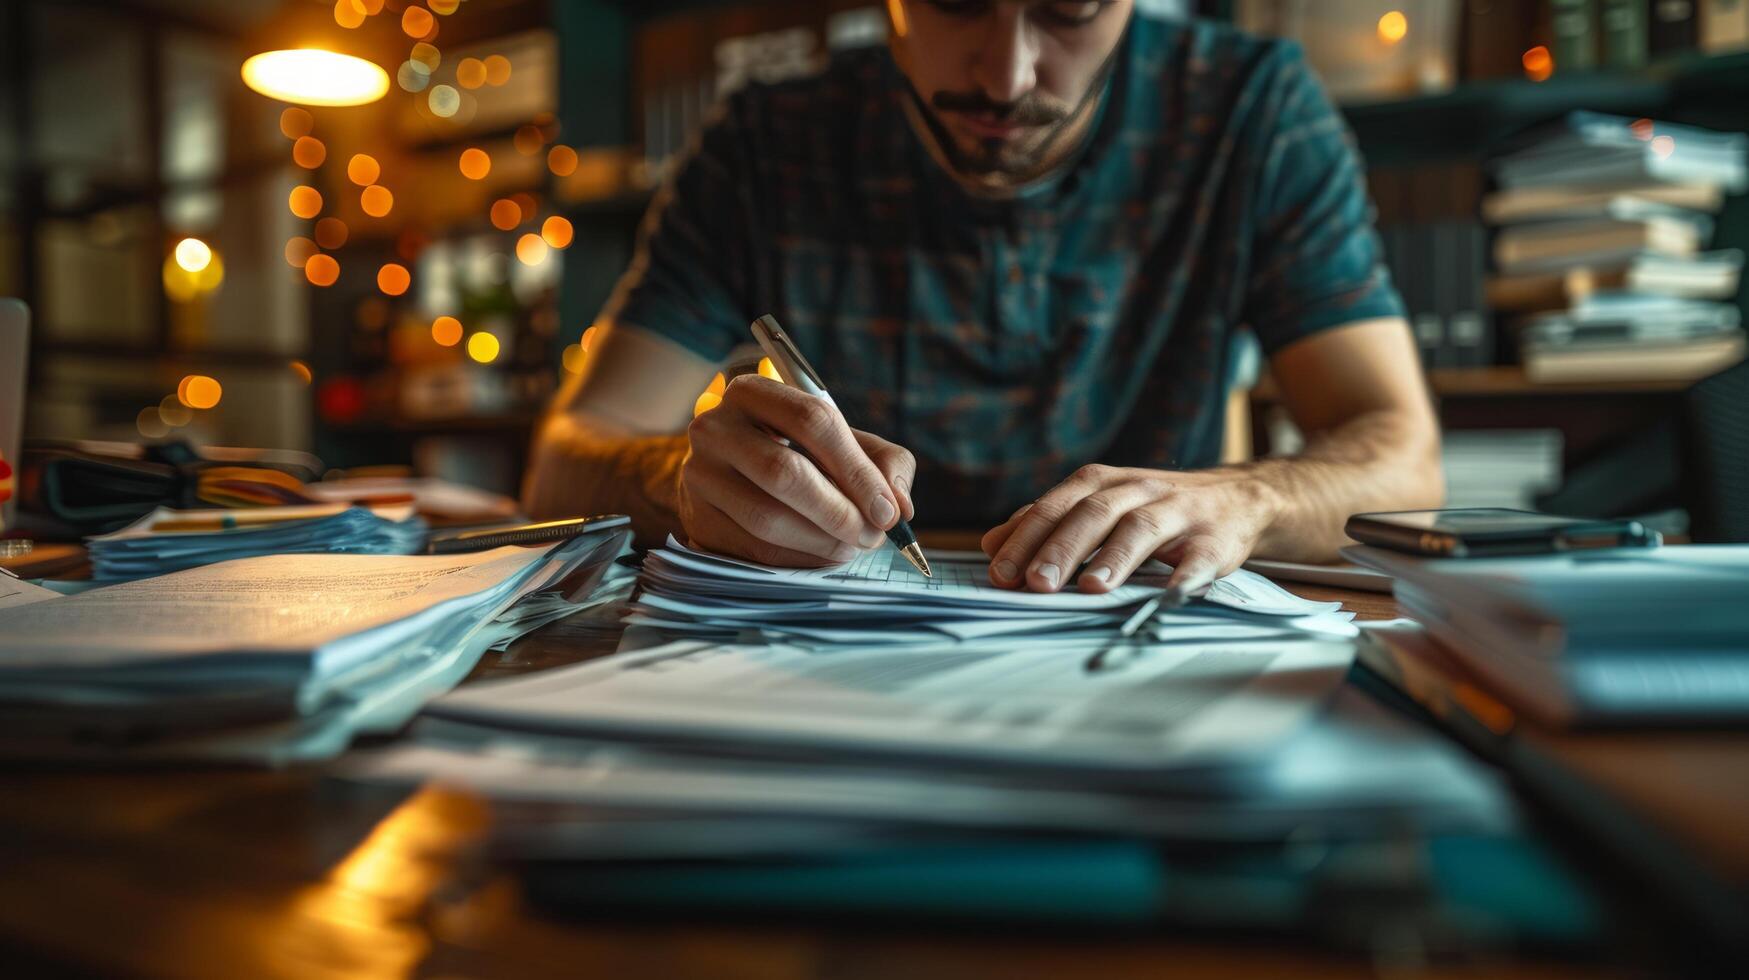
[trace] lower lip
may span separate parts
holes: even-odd
[[[1009,123],[994,123],[982,121],[973,116],[959,115],[958,119],[963,127],[974,135],[983,138],[1008,139],[1017,135],[1027,128]]]

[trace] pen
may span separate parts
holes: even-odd
[[[756,340],[769,358],[783,382],[804,392],[836,405],[818,375],[773,316],[765,315],[752,323],[751,330]],[[901,517],[886,534],[888,538],[905,558],[926,577],[933,577],[929,563],[908,523]]]

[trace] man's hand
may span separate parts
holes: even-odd
[[[1277,495],[1269,484],[1240,470],[1181,472],[1088,465],[984,536],[981,547],[992,559],[989,578],[997,586],[1051,593],[1068,586],[1084,561],[1093,560],[1073,583],[1084,592],[1107,592],[1121,585],[1150,556],[1175,566],[1167,587],[1187,595],[1203,590],[1217,578],[1235,570],[1247,558],[1278,514]]]
[[[836,408],[824,400],[759,376],[742,376],[728,385],[720,405],[695,417],[687,430],[689,448],[679,475],[679,519],[693,546],[782,567],[815,567],[851,560],[860,550],[880,547],[886,530],[914,514],[909,493],[916,465],[909,451],[849,426]],[[807,451],[819,465],[778,440],[780,436]]]

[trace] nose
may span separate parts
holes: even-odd
[[[1036,84],[1036,67],[1039,53],[1037,42],[1028,24],[1024,4],[998,3],[989,18],[988,32],[978,53],[973,77],[990,99],[1001,104],[1012,104],[1033,90]]]

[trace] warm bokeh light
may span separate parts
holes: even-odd
[[[436,24],[431,12],[422,7],[415,5],[409,5],[403,13],[401,23],[403,32],[409,37],[419,40],[426,39],[431,33]]]
[[[489,155],[485,151],[475,147],[470,147],[461,153],[458,164],[461,173],[470,180],[481,180],[490,174],[491,162]]]
[[[314,218],[321,210],[323,202],[322,196],[315,188],[305,185],[299,185],[292,190],[288,199],[288,204],[291,212],[299,218],[308,219]]]
[[[721,405],[722,395],[706,391],[699,395],[695,402],[693,413],[694,418]]]
[[[190,302],[217,289],[222,284],[224,275],[223,264],[218,256],[201,244],[200,248],[205,250],[204,260],[197,269],[188,269],[182,264],[185,250],[190,260],[201,258],[192,249],[184,250],[179,246],[163,263],[161,277],[166,296],[173,301],[183,303]]]
[[[486,69],[484,63],[478,59],[470,57],[462,59],[457,65],[456,72],[456,80],[458,85],[465,89],[476,89],[485,84],[486,76]]]
[[[563,349],[561,358],[563,369],[572,374],[581,373],[586,362],[588,352],[579,344],[570,344]]]
[[[887,5],[894,35],[899,38],[905,38],[908,34],[908,21],[903,5],[903,0],[888,0]]]
[[[532,156],[539,152],[545,143],[545,139],[539,127],[530,124],[519,127],[514,136],[513,143],[519,154],[526,156]]]
[[[384,0],[357,0],[368,15],[373,16],[380,14],[383,10],[384,6]]]
[[[376,183],[381,174],[381,169],[377,159],[367,154],[355,154],[349,161],[347,167],[348,178],[356,185],[363,187]]]
[[[141,436],[148,439],[157,439],[166,436],[169,431],[169,427],[164,421],[158,409],[153,406],[141,410],[136,417],[136,427]]]
[[[217,406],[222,398],[222,387],[216,379],[203,375],[187,375],[178,384],[177,398],[184,405],[195,410],[208,410]]]
[[[595,339],[600,329],[599,325],[590,325],[583,333],[580,339],[580,345],[586,351],[591,350]]]
[[[538,265],[546,259],[548,251],[548,246],[541,236],[533,233],[523,234],[518,240],[515,248],[517,259],[526,265],[533,266]]]
[[[1408,31],[1408,21],[1406,16],[1403,12],[1396,10],[1391,10],[1380,17],[1377,27],[1377,32],[1380,40],[1387,44],[1395,44],[1403,40]]]
[[[332,251],[344,247],[349,237],[349,227],[340,219],[332,216],[319,219],[314,228],[314,239],[321,248]]]
[[[518,204],[510,199],[499,199],[492,204],[490,211],[490,218],[492,225],[502,231],[510,231],[522,222],[522,211]]]
[[[292,360],[288,366],[291,371],[300,381],[303,385],[310,385],[313,381],[313,374],[309,366],[304,362],[300,360]]]
[[[409,55],[409,60],[417,63],[425,68],[428,74],[436,71],[441,66],[441,52],[436,46],[423,42],[414,44]]]
[[[366,19],[366,15],[361,0],[336,0],[334,8],[334,19],[339,26],[348,29],[355,29],[361,26]]]
[[[1651,140],[1651,147],[1655,155],[1660,158],[1669,158],[1675,150],[1675,138],[1670,135],[1659,135]]]
[[[454,13],[460,7],[460,0],[427,0],[427,4],[433,13],[446,16]]]
[[[532,218],[539,210],[539,203],[533,195],[526,192],[519,192],[510,196],[510,200],[515,203],[525,218]]]
[[[326,147],[321,141],[311,136],[305,136],[298,138],[294,144],[292,156],[295,163],[306,169],[314,169],[322,164],[326,157]]]
[[[449,118],[455,115],[461,108],[461,97],[458,91],[451,86],[444,84],[435,86],[428,95],[428,107],[433,114],[441,118]]]
[[[706,390],[710,393],[719,395],[723,394],[726,389],[726,378],[724,374],[719,371],[713,378]]]
[[[164,397],[159,403],[157,410],[162,421],[167,425],[173,428],[185,426],[193,421],[193,411],[181,402],[177,395],[172,394]]]
[[[464,330],[463,325],[456,318],[446,315],[435,318],[431,328],[432,339],[439,345],[447,347],[453,347],[461,341]]]
[[[1635,137],[1642,141],[1651,141],[1655,134],[1655,122],[1649,118],[1639,118],[1630,124],[1630,130]]]
[[[363,189],[360,196],[361,209],[369,216],[379,218],[384,217],[389,214],[393,207],[394,199],[392,194],[387,188],[380,185],[374,184]]]
[[[388,91],[389,77],[383,69],[364,59],[318,49],[266,51],[244,61],[241,77],[252,90],[281,101],[322,106],[349,106],[366,104],[380,99]]]
[[[548,167],[555,176],[566,177],[575,172],[578,164],[578,156],[575,150],[568,146],[562,144],[553,146],[548,152]]]
[[[187,272],[198,273],[207,268],[213,260],[213,253],[209,246],[198,238],[189,237],[183,239],[175,246],[174,255],[177,265]]]
[[[574,233],[571,221],[561,216],[554,215],[549,217],[543,222],[541,230],[541,237],[546,244],[556,249],[566,249],[572,242]]]
[[[309,258],[319,252],[318,243],[306,237],[298,236],[288,240],[285,247],[284,254],[287,263],[295,268],[300,269],[304,268]]]
[[[410,272],[403,266],[396,263],[387,263],[380,267],[377,277],[377,283],[380,290],[388,296],[399,296],[405,294],[411,283]]]
[[[317,254],[310,257],[304,266],[305,277],[311,284],[320,287],[332,286],[338,279],[340,271],[339,263],[332,256],[324,254]]]
[[[1527,77],[1534,81],[1543,81],[1552,76],[1555,66],[1552,55],[1546,46],[1538,45],[1527,50],[1522,57],[1521,61]]]
[[[510,80],[512,69],[511,62],[504,55],[491,55],[484,59],[485,80],[488,85],[496,87],[506,84]]]
[[[294,140],[310,134],[313,130],[314,121],[312,115],[307,110],[293,106],[282,111],[280,118],[280,130],[286,138]]]
[[[758,368],[758,373],[761,377],[781,381],[781,378],[769,357],[764,357],[759,361]]]
[[[501,347],[499,340],[496,336],[488,332],[481,331],[473,334],[468,338],[466,349],[469,357],[480,364],[489,364],[496,360],[499,355]]]
[[[404,90],[410,93],[417,93],[425,90],[430,82],[430,73],[422,64],[409,60],[402,63],[397,70],[396,75],[397,84]]]

